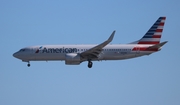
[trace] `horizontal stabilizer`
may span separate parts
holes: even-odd
[[[154,45],[149,47],[148,49],[154,49],[162,47],[162,46],[168,42],[169,41],[164,41],[166,42],[163,42],[159,44]]]

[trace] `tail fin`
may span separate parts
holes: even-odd
[[[153,25],[141,39],[135,42],[131,43],[132,44],[159,44],[160,42],[161,37],[163,30],[164,25],[166,17],[159,17],[158,19]]]

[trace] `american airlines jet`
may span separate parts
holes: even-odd
[[[91,68],[93,64],[92,61],[111,60],[120,60],[133,58],[151,54],[155,52],[160,51],[162,46],[168,42],[166,41],[160,43],[160,41],[165,21],[166,17],[159,17],[158,19],[146,33],[141,39],[131,43],[127,44],[109,44],[113,39],[115,32],[116,31],[113,31],[109,38],[105,41],[102,43],[98,45],[41,45],[26,47],[21,49],[17,52],[13,54],[13,56],[25,62],[28,62],[27,66],[30,67],[30,61],[41,61],[64,60],[66,65],[78,65],[84,61],[88,61],[88,67]]]

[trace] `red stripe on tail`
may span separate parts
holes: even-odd
[[[152,38],[161,38],[161,35],[153,35]]]
[[[141,41],[137,44],[159,44],[159,41]]]
[[[162,32],[163,29],[157,29],[156,32]]]
[[[148,49],[148,47],[135,47],[131,50],[134,51],[158,51],[158,48]]]

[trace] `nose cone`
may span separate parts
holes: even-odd
[[[22,54],[18,52],[17,52],[13,54],[14,57],[20,59],[22,58]]]
[[[18,58],[18,56],[17,52],[12,55],[16,58]]]

